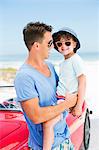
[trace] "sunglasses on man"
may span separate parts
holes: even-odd
[[[48,48],[50,48],[52,46],[53,42],[53,40],[50,40],[48,43]]]

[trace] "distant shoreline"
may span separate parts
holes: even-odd
[[[15,68],[10,68],[12,67],[8,68],[10,67],[6,68],[0,68],[0,81],[3,81],[10,84],[13,84],[15,76],[16,76],[17,69]]]
[[[13,61],[14,62],[15,61],[20,62],[24,62],[27,56],[27,54],[15,54],[17,55],[14,54],[10,55],[6,55],[0,54],[0,62],[9,62]],[[88,52],[84,53],[80,52],[83,50],[77,52],[82,58],[82,59],[90,61],[94,61],[99,60],[99,52],[98,51],[96,52]],[[58,59],[62,57],[60,55],[56,50],[52,50],[50,54],[52,58],[56,57],[55,58],[54,60],[58,58]]]
[[[0,69],[2,69],[6,68],[4,69],[9,68],[13,68],[18,70],[24,63],[24,61],[0,61]],[[84,62],[90,65],[91,64],[95,65],[99,65],[99,59],[97,60],[98,59],[94,60],[84,60]],[[49,59],[49,60],[52,64],[59,65],[57,64],[61,63],[62,59],[57,60],[51,59],[53,60]]]

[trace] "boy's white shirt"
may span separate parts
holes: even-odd
[[[57,88],[57,94],[60,95],[65,96],[66,94],[66,92],[73,93],[73,92],[77,92],[78,90],[78,77],[83,74],[87,74],[85,72],[85,68],[84,63],[80,56],[79,55],[75,53],[74,55],[69,58],[65,60],[60,64],[59,75],[59,82]]]

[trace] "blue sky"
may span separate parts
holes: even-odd
[[[22,32],[24,26],[29,22],[34,21],[32,22],[38,21],[43,22],[49,24],[53,26],[53,32],[65,26],[71,28],[76,32],[81,43],[81,47],[80,52],[84,53],[87,52],[91,53],[92,52],[98,52],[99,50],[99,0],[0,0],[0,55],[19,55],[26,54],[27,51],[23,41]]]

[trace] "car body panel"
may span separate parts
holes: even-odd
[[[0,132],[1,130],[0,137],[0,150],[8,150],[12,149],[16,147],[22,147],[20,146],[24,144],[27,143],[28,135],[28,130],[24,117],[22,112],[5,111],[3,111],[5,110],[1,111],[0,112]],[[27,144],[26,145],[27,147]]]
[[[84,130],[84,125],[85,117],[87,106],[85,102],[84,101],[82,108],[82,116],[78,117],[75,117],[71,114],[70,113],[66,119],[66,121],[68,125],[70,130],[71,140],[74,145],[75,149],[75,150],[79,150],[79,149],[81,145],[83,140]]]

